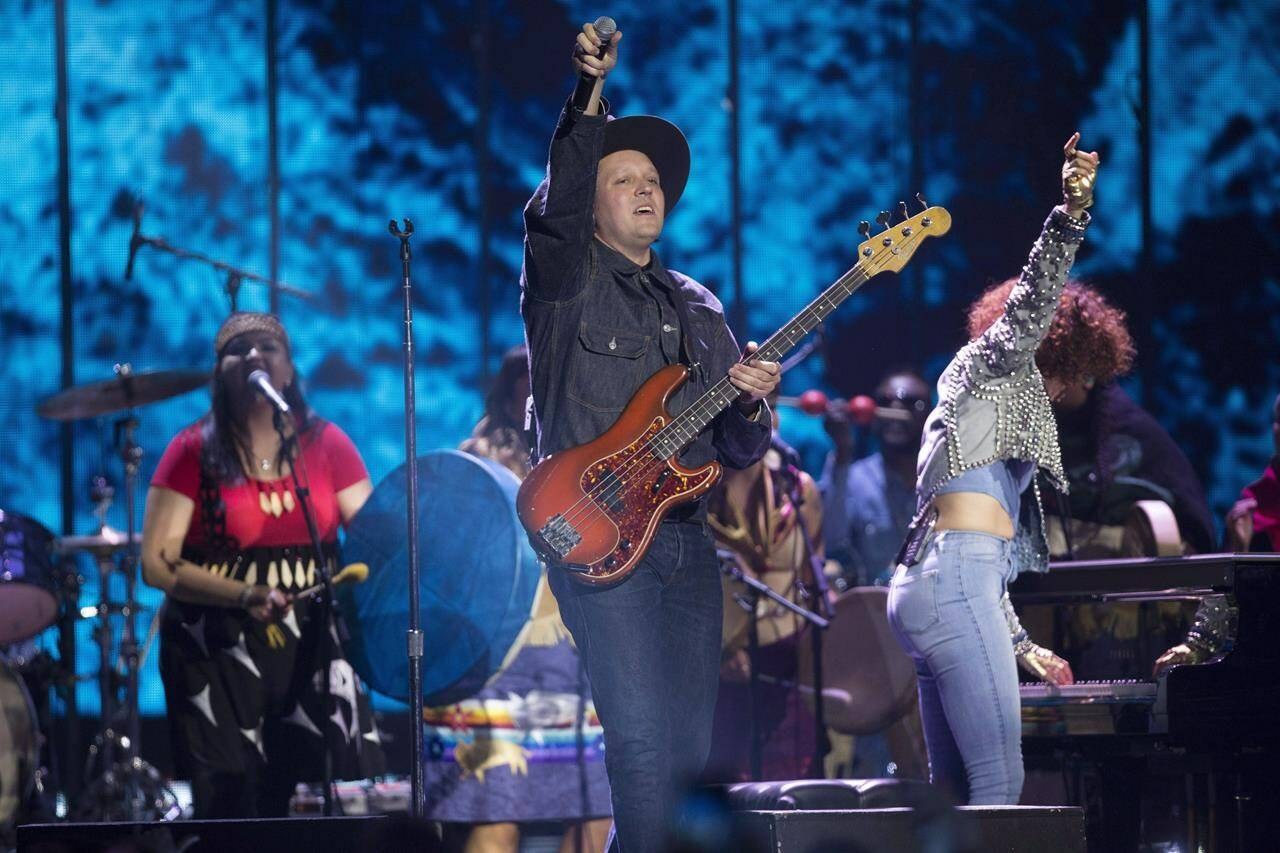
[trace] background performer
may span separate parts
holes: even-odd
[[[291,594],[319,582],[316,558],[290,475],[296,463],[310,498],[330,571],[338,565],[337,528],[352,518],[372,491],[368,473],[350,439],[335,425],[313,415],[301,395],[286,333],[276,316],[242,311],[231,315],[216,334],[211,411],[173,438],[156,468],[146,502],[142,556],[145,581],[167,593],[161,629],[161,671],[179,775],[191,779],[196,818],[285,816],[296,783],[322,780],[325,742],[333,753],[335,778],[363,778],[386,772],[379,739],[363,688],[319,619],[314,599]],[[263,369],[294,411],[284,444],[273,426],[273,406],[250,387],[249,373]],[[321,692],[324,677],[330,678],[332,706],[324,709]]]
[[[743,609],[745,586],[729,576],[723,578],[725,610],[721,676],[707,777],[732,782],[806,778],[814,758],[815,718],[798,685],[800,644],[811,640],[802,618],[762,596],[756,598],[759,673],[765,678],[757,686],[760,704],[753,710],[748,647],[749,613]],[[724,560],[729,553],[739,569],[801,606],[820,613],[816,592],[826,587],[814,581],[814,558],[824,565],[821,534],[824,503],[812,478],[801,469],[798,454],[778,434],[780,415],[776,393],[769,398],[774,431],[770,447],[763,459],[744,470],[728,472],[708,497],[709,521]],[[760,727],[763,776],[752,780],[751,744],[753,718]]]
[[[1156,556],[1124,537],[1138,501],[1163,501],[1176,521],[1172,544],[1179,553],[1204,553],[1214,550],[1213,523],[1201,483],[1188,459],[1161,425],[1129,396],[1116,380],[1130,370],[1136,354],[1124,312],[1111,304],[1102,293],[1083,283],[1068,280],[1049,329],[1036,352],[1036,362],[1044,375],[1057,377],[1065,387],[1052,403],[1070,495],[1061,498],[1052,490],[1044,495],[1048,538],[1053,559],[1093,559],[1126,556]],[[1011,279],[989,289],[969,308],[968,329],[974,338],[998,319],[1017,279]]]
[[[824,416],[823,425],[833,444],[818,483],[824,502],[823,535],[827,554],[841,566],[838,588],[888,584],[895,567],[894,560],[915,512],[915,468],[925,422],[931,407],[931,388],[912,368],[898,368],[884,375],[874,391],[876,406],[910,413],[910,420],[876,418],[869,427],[879,445],[875,451],[855,461],[855,438],[853,424],[847,413],[832,409]]]
[[[535,594],[530,617],[508,653],[502,669],[474,696],[453,705],[425,709],[427,752],[425,760],[426,817],[442,821],[469,824],[463,853],[515,853],[520,847],[522,823],[556,821],[569,823],[561,840],[560,853],[603,850],[610,827],[608,785],[598,747],[599,729],[582,665],[561,619],[544,572]],[[485,414],[458,449],[499,462],[521,480],[530,471],[530,454],[523,423],[529,388],[526,347],[509,349],[485,402]]]

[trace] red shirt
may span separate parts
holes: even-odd
[[[1280,466],[1280,457],[1276,457],[1258,480],[1242,490],[1241,497],[1252,497],[1258,503],[1253,515],[1254,536],[1267,535],[1273,550],[1280,550],[1280,478],[1277,473]]]
[[[291,475],[270,482],[248,479],[236,485],[220,484],[220,493],[226,508],[226,532],[244,548],[310,544],[307,526],[297,502]],[[327,542],[335,540],[341,518],[336,497],[337,493],[369,476],[361,457],[348,436],[334,424],[322,421],[301,438],[303,464],[299,466],[299,475],[309,477],[310,498],[321,540]],[[206,538],[205,521],[200,498],[200,458],[203,441],[199,423],[185,428],[170,443],[158,464],[151,485],[167,488],[191,499],[197,505],[184,543],[191,545],[203,545]]]

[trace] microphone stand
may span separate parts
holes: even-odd
[[[124,727],[128,740],[124,753],[129,771],[126,787],[129,819],[140,819],[137,772],[140,768],[136,764],[140,751],[139,672],[139,651],[136,632],[136,573],[139,563],[138,544],[135,540],[136,520],[136,485],[143,454],[142,448],[134,441],[139,424],[138,418],[129,415],[115,422],[120,455],[125,467],[126,517],[126,548],[123,562],[126,601],[122,609],[124,617],[120,649],[125,667],[125,692]],[[117,366],[117,372],[125,382],[131,374],[131,369]]]
[[[309,301],[315,300],[315,294],[283,283],[269,277],[256,274],[199,252],[170,244],[164,237],[143,234],[139,231],[143,206],[139,203],[134,210],[134,231],[130,241],[130,257],[125,276],[126,280],[132,277],[133,259],[140,247],[147,246],[184,260],[191,260],[203,263],[227,276],[225,288],[231,303],[231,311],[237,310],[238,293],[242,282],[248,281],[263,285],[273,292],[285,294]]]
[[[273,405],[273,424],[284,447],[294,443],[294,452],[288,455],[293,486],[314,553],[314,559],[324,587],[319,594],[318,605],[322,635],[316,647],[324,670],[322,682],[321,697],[324,718],[320,725],[324,725],[331,715],[332,695],[332,664],[343,656],[341,642],[337,627],[337,605],[334,597],[331,572],[323,548],[310,500],[309,475],[305,477],[307,486],[299,475],[299,469],[304,468],[303,451],[296,427],[292,439],[286,432],[283,412]],[[335,813],[333,755],[329,737],[325,733],[323,739],[323,816],[331,816]],[[341,813],[341,804],[337,801],[336,810]],[[352,714],[358,714],[358,708],[352,708]]]
[[[762,732],[759,723],[759,703],[760,678],[758,662],[758,602],[762,596],[784,607],[819,629],[826,629],[830,623],[827,619],[792,602],[772,589],[768,585],[745,573],[736,561],[721,558],[720,569],[723,574],[744,586],[745,590],[736,600],[749,613],[748,630],[748,654],[750,662],[749,678],[751,699],[751,767],[753,780],[758,781],[762,774]],[[820,693],[816,699],[820,703],[822,698]],[[729,553],[720,551],[721,556]]]
[[[817,601],[817,610],[828,620],[835,617],[828,597],[829,589],[822,563],[800,509],[804,502],[799,476],[788,466],[787,476],[789,497],[796,510],[796,520],[805,542],[814,584],[814,596]],[[824,760],[830,751],[830,744],[825,725],[825,703],[823,665],[823,635],[821,630],[814,630],[812,634],[815,724],[815,746],[814,765],[811,772],[813,778],[825,778]]]
[[[407,534],[409,622],[406,634],[412,721],[411,818],[420,819],[423,814],[424,772],[422,763],[423,749],[423,708],[421,662],[424,651],[424,636],[420,626],[417,491],[416,421],[412,297],[412,286],[410,274],[411,251],[409,242],[414,230],[411,220],[406,217],[404,231],[399,228],[395,219],[389,222],[389,232],[400,241],[400,257],[402,265],[403,318],[404,326],[404,423],[407,473]]]

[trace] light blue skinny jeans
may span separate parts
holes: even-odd
[[[1024,780],[1017,667],[1001,599],[1013,572],[1010,541],[990,534],[955,530],[938,533],[915,565],[898,565],[890,585],[887,616],[902,646],[914,659],[917,671],[920,708],[933,783],[950,793],[958,803],[974,805],[1016,805]]]

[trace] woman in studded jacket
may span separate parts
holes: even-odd
[[[1078,132],[1067,142],[1062,170],[1064,202],[1052,211],[1000,318],[957,353],[938,381],[938,405],[927,420],[918,463],[917,514],[892,580],[889,601],[889,621],[918,668],[921,713],[933,782],[947,788],[957,801],[977,805],[1016,804],[1023,782],[1018,664],[1053,683],[1071,683],[1071,672],[1066,662],[1030,641],[1008,602],[1007,585],[1019,571],[1048,568],[1036,473],[1044,473],[1056,487],[1066,488],[1050,400],[1064,388],[1061,377],[1043,376],[1035,363],[1036,350],[1048,329],[1088,221],[1098,156],[1077,150]]]
[[[372,491],[369,475],[351,440],[335,425],[313,415],[301,395],[285,329],[273,315],[243,311],[231,315],[216,335],[211,411],[173,438],[156,468],[146,502],[142,556],[145,581],[167,593],[161,624],[161,672],[178,772],[190,781],[197,818],[285,816],[296,783],[321,781],[326,744],[333,757],[334,778],[361,778],[386,772],[366,694],[310,598],[294,595],[315,584],[319,565],[337,566],[337,528],[354,516]],[[291,407],[282,440],[273,423],[272,405],[250,388],[249,373],[262,369]],[[294,486],[294,465],[307,491],[324,553],[315,554]],[[323,678],[330,679],[329,705],[325,708]]]

